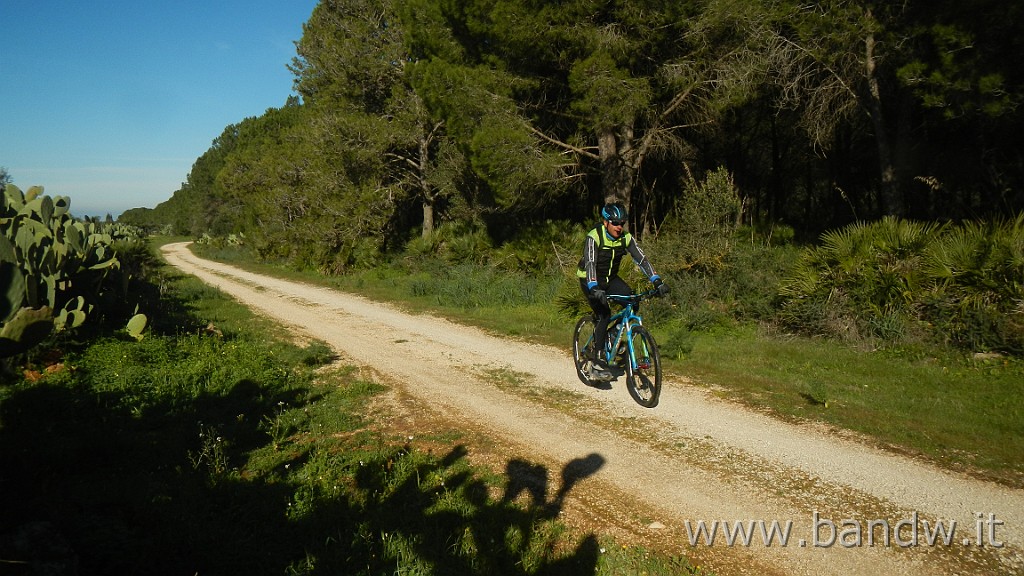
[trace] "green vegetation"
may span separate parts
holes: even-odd
[[[0,385],[0,557],[5,572],[74,568],[84,574],[540,574],[703,573],[685,561],[570,530],[555,519],[574,483],[594,471],[589,461],[569,462],[561,472],[566,481],[557,494],[541,489],[554,471],[520,459],[510,460],[501,475],[471,466],[457,432],[439,429],[408,436],[377,427],[371,401],[384,388],[357,376],[354,368],[336,365],[332,351],[319,342],[296,344],[267,336],[279,332],[222,294],[194,280],[156,269],[151,276],[162,286],[162,298],[145,303],[156,312],[151,333],[141,340],[110,332],[62,350],[47,348],[24,358],[25,379],[6,375]]]
[[[938,226],[893,219],[852,226],[823,235],[822,245],[805,251],[782,290],[785,300],[781,309],[786,324],[802,331],[858,340],[868,336],[901,343],[920,338],[979,352],[994,350],[1019,356],[1024,355],[1024,214],[1013,220]]]

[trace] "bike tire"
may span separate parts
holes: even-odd
[[[662,384],[662,373],[658,348],[653,336],[642,326],[637,326],[632,329],[630,338],[629,357],[626,363],[626,381],[627,389],[634,400],[643,407],[654,408],[659,403]]]
[[[586,315],[579,320],[576,325],[573,334],[573,354],[576,373],[579,379],[585,384],[589,386],[594,385],[594,381],[587,376],[586,365],[591,357],[591,352],[589,346],[592,346],[594,342],[594,332],[596,325],[593,315]]]

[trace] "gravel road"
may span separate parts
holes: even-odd
[[[609,389],[586,388],[576,378],[568,347],[560,349],[504,338],[429,315],[406,313],[397,308],[326,288],[259,275],[194,257],[184,242],[163,247],[166,260],[302,336],[319,339],[333,347],[346,362],[373,368],[406,396],[474,431],[494,438],[553,470],[582,457],[601,464],[595,473],[574,487],[565,513],[591,529],[630,534],[657,548],[683,553],[721,574],[873,574],[1024,574],[1024,492],[975,479],[877,449],[819,426],[786,423],[723,400],[675,375],[667,375],[659,406],[650,410],[634,404],[620,379]],[[929,543],[939,525],[949,531],[957,523],[948,542]],[[737,523],[752,536],[747,544],[740,534],[729,544]],[[711,545],[707,533],[696,534],[700,524],[718,530]],[[771,534],[773,520],[780,530]]]

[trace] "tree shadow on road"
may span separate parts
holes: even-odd
[[[516,459],[508,462],[505,478],[506,484],[499,497],[491,497],[492,488],[464,463],[465,447],[457,446],[442,458],[413,465],[415,470],[405,472],[406,479],[394,486],[386,478],[386,469],[362,467],[356,477],[358,488],[365,497],[362,516],[370,521],[368,533],[382,535],[381,556],[387,559],[380,565],[381,572],[394,565],[394,551],[414,555],[416,564],[433,567],[438,574],[492,574],[515,575],[538,574],[579,575],[594,574],[599,552],[597,540],[593,535],[587,536],[570,551],[559,550],[558,535],[552,526],[574,484],[595,472],[603,465],[603,457],[592,455],[571,461],[563,467],[561,487],[553,496],[548,494],[546,468]],[[525,492],[530,496],[525,503],[517,500]]]

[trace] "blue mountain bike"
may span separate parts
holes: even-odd
[[[627,390],[637,403],[645,407],[653,407],[658,404],[662,383],[662,374],[657,344],[651,334],[643,326],[639,310],[640,302],[658,294],[656,289],[630,296],[608,295],[608,300],[623,305],[622,309],[610,318],[607,341],[600,343],[594,343],[595,319],[593,313],[582,317],[574,327],[573,352],[577,375],[583,383],[593,386],[616,379],[618,375],[625,374]],[[603,375],[593,367],[591,351],[595,345],[599,345],[601,357],[612,371]]]

